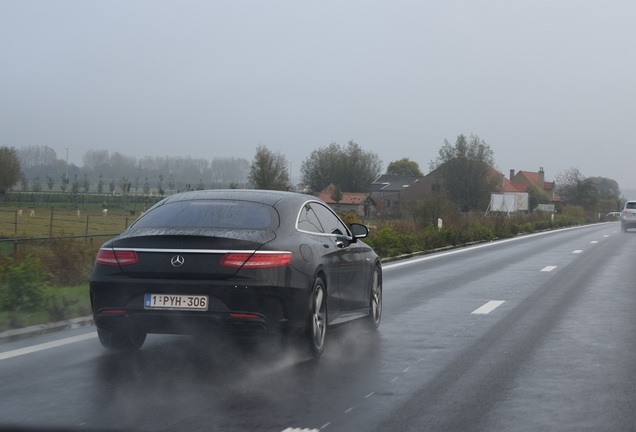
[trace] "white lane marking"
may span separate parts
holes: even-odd
[[[592,241],[589,243],[594,244],[598,243],[598,241]]]
[[[332,422],[327,422],[327,423],[323,425],[320,429],[321,430],[327,428],[331,423]]]
[[[32,353],[41,351],[82,341],[92,339],[97,337],[97,333],[95,332],[90,333],[49,342],[10,351],[0,353],[0,360],[3,360]]]
[[[364,397],[365,399],[368,398],[374,394],[376,392],[372,392],[368,394]]]
[[[575,254],[579,254],[583,252],[583,250],[575,250],[571,253]]]
[[[347,414],[355,409],[353,408],[355,407],[352,407],[348,409],[343,413]]]
[[[606,238],[610,237],[610,235],[605,235],[602,237]]]
[[[547,266],[540,270],[543,272],[549,272],[555,269],[558,266]]]
[[[282,431],[283,432],[318,432],[321,430],[317,429],[301,428],[287,428]],[[329,423],[326,425],[325,425],[326,427]]]
[[[504,301],[497,301],[493,300],[488,302],[479,308],[472,312],[470,313],[473,314],[488,314],[504,303]]]

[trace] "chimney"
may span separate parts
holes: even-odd
[[[543,190],[545,186],[545,177],[544,168],[542,167],[540,167],[538,174],[538,180],[539,184],[538,186]]]
[[[515,171],[514,169],[510,169],[510,181],[512,181],[514,176],[515,176]]]

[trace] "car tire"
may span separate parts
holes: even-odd
[[[380,324],[382,315],[382,278],[381,271],[377,266],[374,270],[369,291],[369,314],[367,318],[367,322],[369,327],[374,330],[377,330]]]
[[[311,297],[309,322],[307,326],[307,333],[309,345],[309,353],[314,357],[320,357],[324,351],[327,331],[327,291],[323,280],[319,276],[314,283]]]
[[[146,337],[146,333],[133,330],[125,330],[97,329],[99,340],[103,347],[113,351],[134,351],[140,349],[144,344]]]

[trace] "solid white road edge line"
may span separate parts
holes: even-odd
[[[98,334],[95,332],[90,333],[49,342],[5,352],[0,353],[0,360],[2,360],[28,354],[53,348],[73,343],[96,338]]]
[[[383,270],[391,269],[409,265],[450,255],[468,252],[478,249],[495,246],[515,241],[521,241],[535,237],[552,234],[565,231],[579,229],[589,227],[589,225],[584,225],[582,226],[578,226],[529,234],[517,237],[489,242],[461,248],[455,249],[449,251],[432,254],[417,258],[406,259],[403,261],[387,263],[382,265]]]
[[[470,313],[475,315],[480,314],[488,314],[504,303],[506,301],[497,301],[493,300],[488,302],[479,308],[472,312]]]

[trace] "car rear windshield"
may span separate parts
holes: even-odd
[[[626,209],[636,209],[636,202],[627,202],[626,205]]]
[[[264,230],[272,229],[278,225],[278,216],[271,207],[263,204],[251,202],[224,200],[197,200],[195,201],[184,201],[169,203],[158,207],[147,213],[135,223],[135,228],[194,228],[227,229]]]

